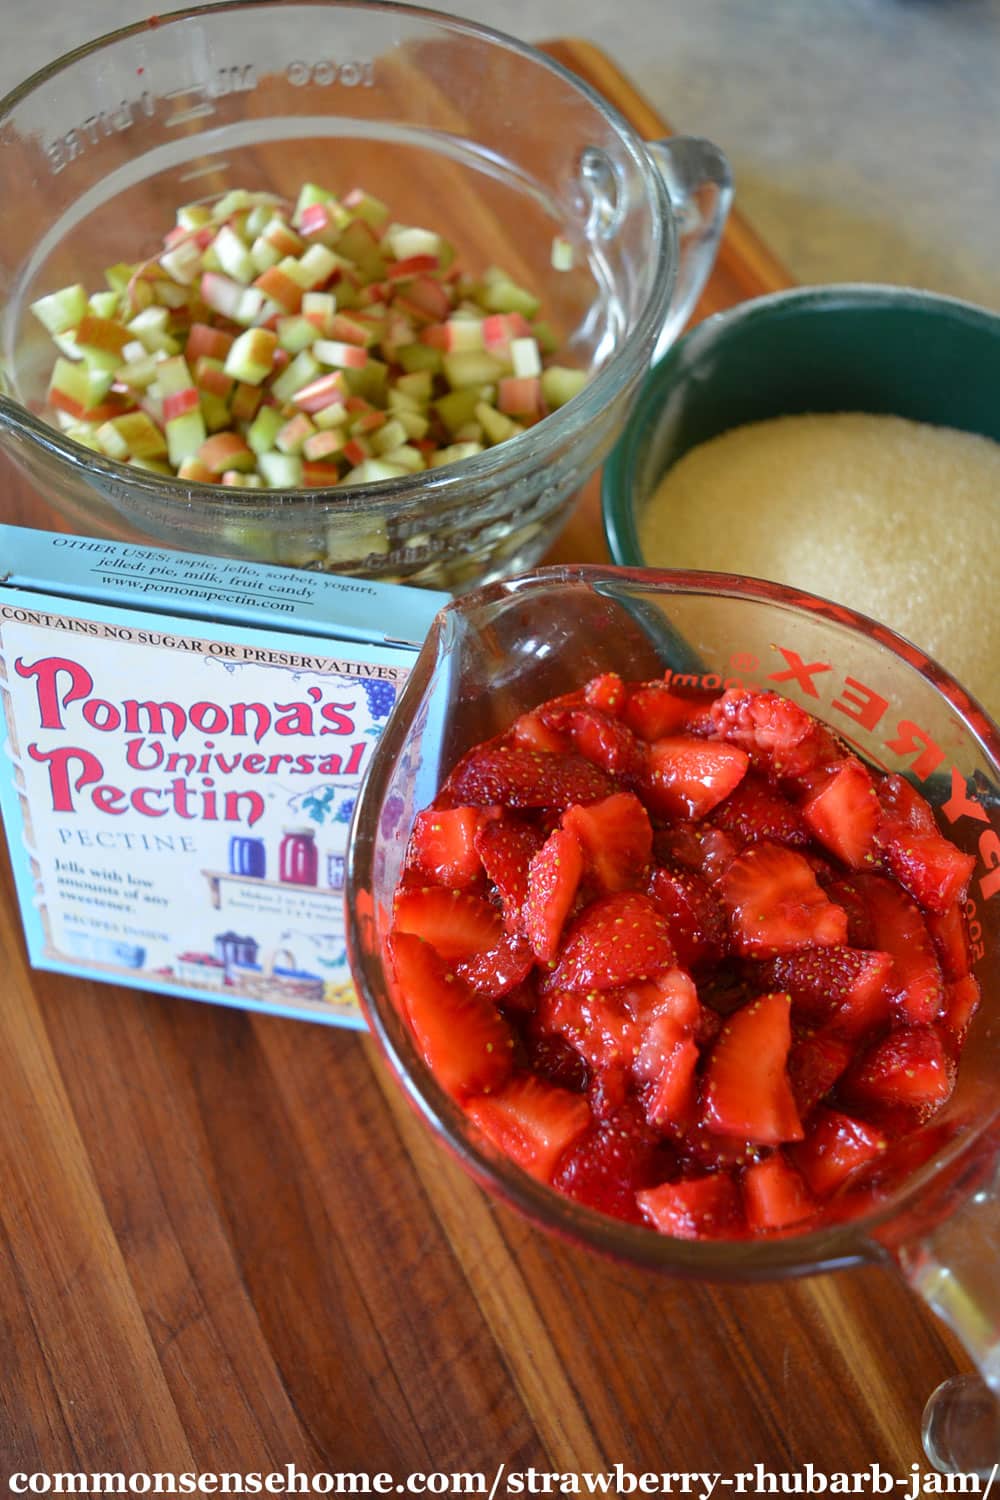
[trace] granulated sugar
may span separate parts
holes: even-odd
[[[996,598],[1000,552],[1000,445],[982,437],[887,416],[847,413],[785,417],[734,429],[690,451],[667,472],[639,519],[642,556],[650,566],[728,571],[787,583],[853,607],[893,627],[939,660],[998,717],[1000,713],[1000,616]]]

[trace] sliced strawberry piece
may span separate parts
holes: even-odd
[[[394,910],[394,929],[400,932],[412,933],[430,943],[443,958],[451,960],[467,958],[495,947],[499,943],[503,928],[499,914],[489,903],[475,896],[438,886],[410,887],[397,893]]]
[[[621,677],[615,672],[600,675],[592,679],[584,686],[584,700],[592,707],[617,718],[621,716],[627,701],[627,689]]]
[[[669,818],[700,819],[712,811],[741,782],[749,764],[747,754],[737,746],[687,735],[678,735],[657,740],[650,746],[648,768],[643,781],[644,796],[654,812]]]
[[[590,1077],[585,1061],[573,1047],[559,1035],[530,1033],[525,1038],[526,1056],[530,1070],[551,1083],[579,1094],[585,1093],[589,1087]]]
[[[971,972],[971,956],[966,922],[961,903],[955,902],[942,913],[925,912],[925,922],[930,935],[946,981],[957,981]]]
[[[944,998],[941,970],[925,923],[918,909],[898,887],[885,878],[872,875],[855,876],[855,885],[865,903],[872,926],[874,946],[893,956],[895,1003],[909,1022],[920,1024],[933,1021],[939,1016]]]
[[[393,932],[387,944],[394,975],[402,995],[403,1005],[421,1054],[440,1086],[454,1097],[484,1093],[501,1085],[512,1069],[513,1033],[491,1003],[476,994],[454,974],[445,961],[425,942],[411,933]]]
[[[481,864],[475,845],[476,836],[483,818],[482,810],[466,807],[457,807],[452,809],[429,809],[417,814],[410,840],[407,863],[418,869],[425,879],[456,889],[467,889],[475,885],[481,876]]]
[[[554,754],[512,745],[470,751],[449,777],[443,792],[452,803],[477,806],[503,805],[512,808],[550,807],[562,810],[575,803],[586,804],[609,796],[615,789],[609,779],[587,759],[574,754]]]
[[[959,1045],[963,1043],[969,1028],[981,1001],[981,991],[979,983],[971,974],[947,984],[945,988],[945,1003],[942,1018],[942,1024],[946,1030]]]
[[[809,832],[798,809],[757,773],[749,771],[740,783],[711,815],[711,824],[733,834],[744,844],[765,839],[799,848],[809,843]]]
[[[759,1159],[769,1148],[761,1147],[750,1141],[727,1137],[711,1133],[702,1122],[698,1122],[677,1141],[677,1150],[683,1153],[686,1169],[693,1173],[727,1171],[733,1168],[741,1168]]]
[[[625,987],[619,995],[630,1015],[643,1026],[658,1016],[669,1016],[678,1026],[695,1034],[702,1041],[703,1019],[703,1008],[699,1001],[697,988],[689,975],[680,968],[672,968],[664,971],[654,979]]]
[[[656,862],[663,865],[683,868],[699,875],[712,887],[716,885],[723,872],[741,851],[741,846],[733,836],[725,831],[706,824],[678,823],[673,828],[654,831],[653,855]]]
[[[777,993],[760,997],[728,1017],[711,1052],[706,1069],[703,1096],[705,1123],[709,1131],[765,1145],[801,1139],[803,1133],[788,1077],[786,1065],[791,1044],[789,995]]]
[[[844,944],[847,933],[847,917],[843,910],[831,902],[820,887],[807,861],[797,852],[775,844],[762,843],[751,847],[728,865],[719,883],[719,893],[728,914],[731,934],[737,952],[747,956],[768,956],[820,945]]]
[[[804,1036],[793,1042],[788,1059],[788,1075],[797,1110],[801,1119],[805,1119],[811,1111],[832,1088],[848,1067],[853,1057],[853,1048],[846,1041],[825,1033],[818,1033],[810,1036]]]
[[[576,1050],[586,1063],[591,1086],[593,1112],[600,1118],[616,1109],[624,1100],[629,1073],[641,1041],[641,1029],[620,996],[593,992],[556,991],[540,997],[534,1024],[536,1032],[557,1034]]]
[[[712,700],[706,696],[686,696],[672,691],[663,683],[652,682],[634,687],[630,692],[624,714],[624,721],[636,736],[650,743],[667,736],[685,732],[709,732],[712,726],[710,710]]]
[[[917,831],[900,821],[884,821],[878,829],[877,842],[888,868],[899,883],[921,907],[928,911],[943,914],[956,903],[964,903],[975,862],[974,856],[964,854],[937,831]]]
[[[938,832],[936,820],[930,805],[904,776],[893,774],[881,778],[877,788],[877,795],[884,821],[901,823],[916,831],[925,832]]]
[[[648,815],[641,802],[632,793],[619,793],[602,801],[569,808],[563,816],[562,824],[578,841],[584,853],[589,871],[603,892],[610,893],[645,885],[651,857],[653,834]]]
[[[693,872],[680,872],[660,868],[653,871],[648,888],[648,893],[655,906],[666,917],[678,962],[684,968],[695,971],[713,967],[721,961],[728,948],[728,930],[725,912],[717,897],[702,878]]]
[[[892,1033],[873,1047],[861,1057],[844,1080],[842,1093],[851,1100],[916,1110],[923,1115],[940,1107],[950,1096],[955,1082],[955,1062],[939,1028],[929,1025],[907,1027]]]
[[[514,932],[523,928],[522,909],[528,893],[528,871],[530,860],[542,846],[544,839],[540,830],[504,813],[499,818],[484,823],[476,835],[475,844],[477,854],[488,877],[499,894],[503,905],[505,926]]]
[[[573,904],[583,871],[584,859],[580,844],[572,832],[561,828],[551,833],[542,848],[530,861],[527,880],[528,892],[523,909],[524,926],[531,949],[539,960],[547,963],[555,960],[565,921]]]
[[[853,877],[843,877],[823,884],[829,899],[845,911],[848,923],[847,944],[855,949],[877,948],[873,923],[866,903],[859,887]]]
[[[742,1177],[743,1201],[748,1227],[760,1233],[782,1229],[811,1217],[817,1211],[815,1199],[797,1171],[790,1165],[780,1150],[772,1155],[746,1168]]]
[[[810,1122],[804,1141],[789,1147],[788,1155],[814,1195],[819,1198],[829,1197],[859,1168],[876,1159],[886,1150],[887,1140],[884,1134],[874,1127],[840,1112],[824,1108],[817,1110]]]
[[[880,812],[872,776],[856,757],[850,756],[830,768],[823,783],[803,804],[802,815],[805,823],[819,841],[852,869],[859,869],[872,862],[872,853]]]
[[[696,1042],[674,1019],[664,1014],[653,1019],[645,1029],[634,1067],[637,1078],[647,1086],[642,1093],[646,1117],[650,1124],[660,1128],[683,1125],[690,1119],[696,1096],[695,1072],[700,1056]]]
[[[544,724],[567,736],[578,753],[616,778],[636,775],[641,767],[644,753],[630,730],[617,719],[587,705],[575,708],[546,710],[540,711]]]
[[[673,1155],[646,1122],[636,1101],[630,1099],[610,1119],[593,1125],[564,1156],[553,1181],[555,1187],[577,1201],[596,1210],[636,1224],[645,1222],[634,1197],[637,1191],[651,1186],[673,1168]]]
[[[603,991],[655,975],[658,971],[674,965],[674,954],[667,923],[648,898],[636,892],[623,892],[598,899],[585,909],[572,925],[564,941],[553,980],[555,988]]]
[[[516,1074],[492,1094],[471,1099],[465,1105],[466,1112],[488,1139],[529,1173],[542,1181],[550,1181],[561,1157],[589,1127],[592,1118],[585,1098],[547,1083],[534,1074]]]
[[[498,1000],[506,996],[523,984],[530,974],[534,964],[534,955],[527,941],[521,936],[503,932],[497,945],[455,965],[457,974],[476,991],[492,1000]]]
[[[792,778],[804,775],[819,766],[840,758],[841,752],[829,730],[796,704],[771,691],[756,693],[741,689],[730,689],[714,701],[712,715],[715,732],[724,739],[742,747],[751,755],[755,766],[775,779]]]
[[[782,956],[751,966],[752,982],[762,990],[786,990],[792,997],[793,1013],[809,1022],[823,1026],[837,1036],[851,1039],[889,1021],[893,962],[890,954],[841,946],[830,946]]]
[[[691,1240],[738,1237],[744,1226],[740,1196],[732,1177],[726,1172],[661,1185],[637,1192],[636,1199],[645,1218],[662,1234]]]
[[[555,754],[564,754],[570,750],[571,744],[568,736],[559,733],[546,723],[540,710],[533,710],[518,717],[511,727],[510,736],[515,745],[521,748]]]

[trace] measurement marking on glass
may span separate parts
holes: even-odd
[[[202,94],[204,90],[204,85],[199,83],[170,90],[165,92],[162,97],[166,100],[172,100],[178,98],[185,97],[191,94]]]
[[[219,160],[210,162],[181,175],[178,180],[182,182],[186,182],[215,172],[227,170],[230,164],[226,161]]]
[[[174,128],[215,113],[215,105],[207,101],[201,104],[193,106],[176,114],[164,122],[166,128]]]

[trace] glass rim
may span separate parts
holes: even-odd
[[[277,12],[297,6],[410,16],[502,48],[550,71],[584,97],[616,132],[640,174],[650,202],[651,238],[648,261],[653,267],[650,289],[630,334],[576,395],[533,427],[477,454],[440,467],[359,486],[271,488],[262,492],[244,492],[236,499],[222,487],[133,468],[90,450],[40,418],[0,388],[0,427],[3,421],[70,466],[129,490],[129,495],[116,497],[123,506],[144,499],[189,512],[193,502],[218,507],[220,500],[254,520],[257,511],[274,519],[273,502],[308,509],[400,515],[424,506],[427,493],[457,498],[466,487],[507,475],[512,467],[536,469],[544,458],[544,446],[554,446],[576,426],[592,422],[641,369],[646,347],[651,352],[666,316],[677,274],[678,246],[676,222],[665,182],[636,130],[612,104],[582,78],[538,48],[487,25],[397,0],[222,0],[212,4],[183,7],[146,20],[108,31],[48,62],[0,98],[0,128],[30,94],[83,59],[119,43],[188,21],[231,12]],[[544,426],[552,439],[540,445],[539,432]]]
[[[370,1031],[411,1104],[480,1185],[487,1188],[544,1229],[617,1259],[681,1277],[753,1281],[780,1275],[805,1275],[888,1258],[889,1251],[877,1232],[903,1216],[938,1175],[957,1162],[993,1124],[992,1116],[957,1134],[878,1206],[856,1217],[808,1231],[751,1240],[688,1241],[620,1221],[587,1208],[531,1177],[511,1160],[476,1144],[465,1113],[439,1086],[422,1060],[388,990],[377,953],[366,954],[355,892],[370,889],[378,811],[392,767],[386,731],[362,788],[351,827],[345,878],[346,936],[350,965]],[[555,585],[612,583],[657,592],[732,598],[783,607],[872,638],[922,676],[937,690],[971,731],[1000,776],[1000,728],[945,668],[896,632],[861,613],[800,589],[735,574],[583,564],[547,566],[484,586],[450,602],[435,616],[424,650],[436,647],[454,615],[472,615],[506,598]],[[412,674],[396,712],[419,687]],[[402,1055],[392,1031],[396,1030],[410,1056]]]

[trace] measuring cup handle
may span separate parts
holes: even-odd
[[[978,1168],[983,1177],[961,1208],[909,1243],[893,1248],[894,1258],[911,1286],[956,1334],[977,1366],[979,1375],[961,1375],[945,1381],[932,1394],[925,1408],[921,1434],[926,1454],[935,1467],[945,1472],[976,1473],[987,1479],[1000,1461],[1000,1166],[995,1156],[984,1172],[982,1161]]]
[[[733,195],[732,177],[728,161],[716,145],[703,138],[678,136],[646,143],[646,149],[662,176],[670,198],[677,226],[679,262],[678,275],[666,322],[657,343],[653,359],[658,359],[674,341],[688,320],[713,266]]]

